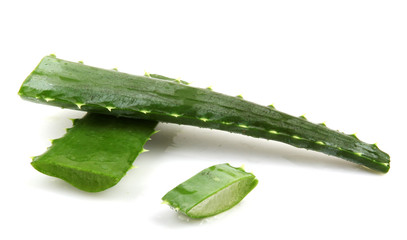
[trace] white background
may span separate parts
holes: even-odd
[[[406,124],[407,36],[407,1],[344,0],[340,1],[144,1],[93,1],[0,1],[1,158],[0,239],[152,239],[156,237],[175,239],[200,239],[217,238],[240,239],[251,237],[258,239],[407,239],[407,196]],[[273,104],[280,110],[296,116],[305,114],[311,122],[326,122],[328,127],[348,133],[357,133],[360,139],[369,143],[375,143],[392,157],[391,168],[388,174],[379,174],[340,159],[274,142],[218,131],[168,124],[158,124],[159,131],[146,146],[150,151],[139,156],[135,162],[137,168],[130,170],[118,185],[101,193],[83,192],[58,179],[41,174],[31,167],[29,157],[43,153],[50,144],[49,139],[60,138],[71,124],[69,119],[81,117],[85,113],[26,102],[16,95],[20,85],[42,57],[52,53],[64,59],[110,69],[115,67],[124,72],[142,75],[144,71],[182,78],[198,88],[212,86],[215,91],[233,95],[242,94],[245,99],[261,104]],[[202,220],[188,220],[161,203],[161,197],[178,184],[206,167],[223,162],[236,166],[244,165],[258,177],[259,185],[236,207],[220,215]]]

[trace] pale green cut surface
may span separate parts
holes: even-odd
[[[253,187],[252,185],[254,179],[245,179],[238,181],[223,189],[214,194],[196,205],[188,211],[187,215],[193,217],[208,216],[212,216],[219,213],[227,210],[238,204]],[[257,185],[257,179],[256,182]]]

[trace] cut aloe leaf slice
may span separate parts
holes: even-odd
[[[32,166],[37,170],[47,175],[57,177],[62,179],[74,186],[82,190],[90,192],[99,192],[111,187],[118,183],[120,180],[131,167],[138,154],[144,151],[143,146],[152,134],[157,123],[156,121],[131,119],[99,114],[88,114],[83,118],[74,121],[74,126],[61,138],[52,141],[52,146],[43,154],[33,158]]]
[[[237,204],[257,185],[258,181],[252,173],[245,172],[242,168],[235,168],[226,163],[223,164],[215,165],[203,170],[197,174],[168,192],[162,199],[166,203],[176,210],[192,218],[202,218],[212,216],[225,211],[231,208]]]

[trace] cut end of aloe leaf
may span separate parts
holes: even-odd
[[[184,214],[192,218],[203,218],[216,215],[229,209],[237,204],[257,185],[258,181],[252,173],[245,172],[242,168],[235,168],[226,163],[213,166],[203,170],[194,176],[179,185],[166,194],[162,199],[165,202],[171,207]]]
[[[37,161],[33,161],[31,164],[36,170],[47,175],[59,178],[67,182],[73,186],[81,190],[89,192],[99,192],[111,187],[117,184],[120,180],[120,178],[111,176],[101,173],[93,172],[67,165],[66,166],[58,164],[54,162]]]
[[[199,218],[203,217],[212,216],[219,213],[231,208],[241,201],[257,184],[259,180],[255,179],[248,178],[246,179],[240,180],[221,190],[196,205],[187,212],[187,215],[194,218]]]

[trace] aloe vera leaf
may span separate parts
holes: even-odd
[[[231,208],[237,204],[257,185],[258,181],[252,173],[245,172],[242,168],[235,168],[226,163],[212,166],[203,170],[197,174],[177,186],[162,197],[163,202],[168,204],[173,208],[182,213],[183,213],[192,218],[202,218],[212,216],[225,211]]]
[[[352,162],[360,164],[374,170],[386,173],[390,167],[390,158],[388,154],[380,150],[376,144],[370,144],[363,142],[353,135],[348,135],[328,128],[323,124],[314,124],[301,117],[295,117],[277,110],[273,107],[262,106],[238,97],[232,97],[207,89],[197,88],[171,81],[145,76],[136,76],[111,70],[97,68],[67,61],[51,56],[46,56],[26,79],[20,89],[19,94],[24,99],[65,108],[79,109],[84,111],[155,120],[160,121],[222,130],[286,143],[296,147],[312,150],[339,157]]]
[[[85,117],[74,121],[74,126],[68,130],[66,134],[61,138],[52,141],[51,147],[43,154],[33,158],[32,165],[35,169],[47,175],[57,177],[84,191],[93,192],[99,192],[116,185],[131,167],[138,154],[144,151],[143,146],[152,134],[157,123],[157,121],[115,117],[117,116],[88,113]]]

